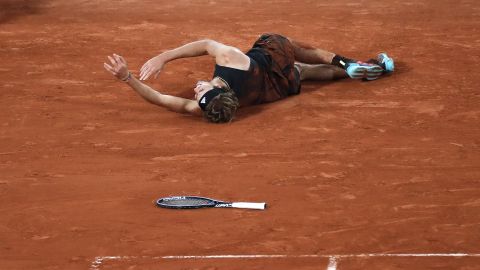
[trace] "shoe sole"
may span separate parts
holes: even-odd
[[[353,79],[357,79],[374,80],[381,76],[384,70],[380,66],[376,65],[371,65],[373,66],[354,66],[350,68],[347,69],[347,74]]]

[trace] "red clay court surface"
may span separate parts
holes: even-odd
[[[166,1],[0,0],[0,269],[161,269],[178,270],[271,269],[480,269],[480,103],[478,65],[480,61],[480,4],[477,0],[453,1],[356,1],[350,0],[328,1],[287,0],[279,1]],[[236,121],[226,125],[217,125],[148,104],[103,69],[107,54],[123,54],[136,75],[145,61],[164,50],[202,38],[210,38],[247,50],[262,32],[276,32],[346,56],[367,59],[384,50],[396,59],[396,73],[372,82],[349,80],[304,84],[302,94],[276,103],[242,109]],[[213,61],[209,56],[169,63],[159,79],[147,81],[149,85],[165,93],[192,97],[195,81],[212,77]],[[152,204],[156,198],[171,195],[196,195],[236,201],[266,201],[270,207],[265,211],[218,209],[183,211],[159,209]],[[448,254],[444,256],[413,257],[414,254]],[[241,255],[281,255],[285,257],[245,257]],[[381,254],[413,254],[390,258]],[[199,256],[168,259],[164,256]]]

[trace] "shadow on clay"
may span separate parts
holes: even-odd
[[[0,0],[0,24],[6,23],[19,17],[37,14],[40,12],[42,4],[46,1],[40,0]]]
[[[243,108],[239,109],[235,121],[240,121],[248,118],[254,115],[261,113],[264,109],[265,104],[257,104],[259,105],[250,106]],[[316,91],[321,91],[319,88],[329,84],[334,83],[341,81],[342,80],[337,80],[333,81],[303,81],[300,96],[302,93],[306,93]],[[274,106],[282,106],[282,103],[288,100],[296,97],[296,95],[288,97],[285,99],[273,102],[277,105]]]
[[[235,121],[241,121],[246,119],[261,112],[263,109],[263,108],[262,104],[251,106],[250,106],[238,109]]]
[[[303,93],[322,91],[322,88],[330,84],[337,84],[349,80],[347,79],[335,79],[337,80],[322,81],[308,80],[302,81],[301,85],[302,85],[300,96]]]
[[[413,70],[412,66],[409,66],[406,62],[395,60],[395,69],[393,73],[386,76],[394,76],[400,74],[408,73],[412,71]]]

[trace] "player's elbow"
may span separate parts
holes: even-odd
[[[204,38],[206,39],[199,40],[204,43],[206,47],[211,46],[217,41],[212,40],[214,39]]]
[[[200,42],[202,42],[207,53],[212,56],[217,57],[220,52],[221,52],[220,47],[221,49],[221,43],[211,39],[205,39]]]
[[[215,44],[216,42],[214,40],[210,39],[203,39],[198,42],[201,42],[203,44],[204,48],[207,52],[211,52],[215,48]]]

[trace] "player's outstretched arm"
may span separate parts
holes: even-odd
[[[153,104],[164,107],[173,111],[181,113],[189,113],[197,115],[201,115],[201,110],[196,101],[192,100],[169,95],[162,94],[143,83],[132,75],[128,70],[127,63],[123,57],[113,54],[113,56],[108,56],[111,64],[104,63],[104,68],[111,73],[117,78],[125,82],[143,98],[147,101]]]
[[[189,43],[175,49],[167,51],[147,61],[142,67],[140,71],[140,80],[145,80],[152,76],[153,74],[156,79],[166,63],[175,59],[208,55],[215,57],[217,65],[220,65],[244,70],[248,70],[250,62],[249,58],[245,54],[235,47],[225,45],[210,39],[206,39]]]

